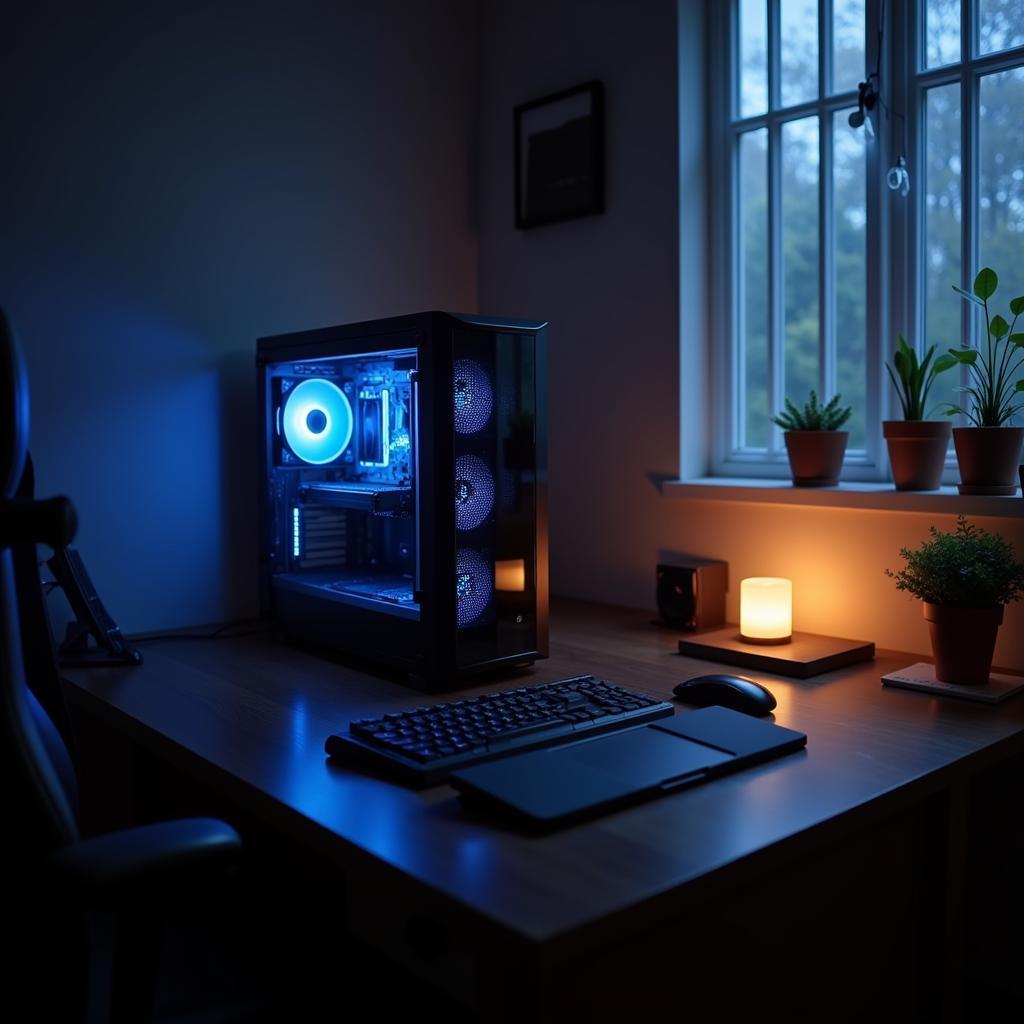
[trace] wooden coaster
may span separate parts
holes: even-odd
[[[883,686],[904,688],[992,704],[998,703],[1024,690],[1024,677],[992,672],[988,684],[983,686],[965,686],[936,679],[934,665],[927,663],[916,663],[907,667],[883,676],[882,681]]]
[[[679,652],[686,656],[749,668],[754,668],[795,678],[807,678],[845,666],[873,659],[875,651],[874,643],[796,632],[788,644],[764,646],[743,641],[736,625],[679,641]]]

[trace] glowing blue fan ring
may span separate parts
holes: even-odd
[[[493,509],[495,492],[493,476],[486,463],[476,455],[463,455],[456,460],[455,473],[455,507],[457,528],[462,531],[474,530],[487,519]]]
[[[353,414],[349,399],[335,384],[325,378],[310,378],[301,382],[288,394],[282,413],[282,426],[285,440],[296,456],[307,464],[320,465],[334,461],[343,453],[351,440],[353,429]]]
[[[464,548],[457,551],[456,559],[456,571],[457,627],[462,628],[471,625],[479,619],[489,605],[493,589],[493,580],[491,567],[481,554],[473,549]]]

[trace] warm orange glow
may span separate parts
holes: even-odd
[[[742,639],[754,642],[778,642],[790,639],[792,634],[792,584],[789,579],[768,577],[753,577],[741,580],[740,607],[740,631]]]
[[[497,591],[510,591],[523,592],[525,588],[525,564],[523,558],[510,560],[496,561],[495,566],[495,586]]]

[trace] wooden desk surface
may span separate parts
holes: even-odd
[[[800,682],[749,672],[767,683],[778,699],[775,721],[808,734],[807,751],[538,839],[465,814],[449,786],[417,792],[328,764],[323,753],[324,737],[355,719],[433,701],[397,684],[280,644],[264,635],[232,640],[154,642],[146,645],[144,666],[69,671],[69,697],[151,749],[259,811],[297,839],[324,850],[343,867],[367,864],[446,899],[480,926],[550,951],[585,934],[648,924],[682,912],[688,897],[703,884],[749,878],[795,845],[836,838],[874,815],[888,815],[950,782],[950,773],[964,773],[1024,748],[1024,697],[993,707],[880,687],[881,674],[920,659],[883,652],[874,662]],[[590,672],[654,694],[669,695],[674,683],[715,668],[676,654],[678,634],[653,627],[645,613],[563,601],[552,609],[552,657],[525,674],[465,691],[470,693]]]

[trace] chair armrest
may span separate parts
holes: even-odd
[[[80,905],[96,908],[122,903],[125,899],[160,896],[173,899],[202,884],[222,880],[240,859],[242,839],[231,826],[217,819],[195,818],[176,820],[132,828],[77,842],[60,850],[47,861],[46,871],[60,892]]]

